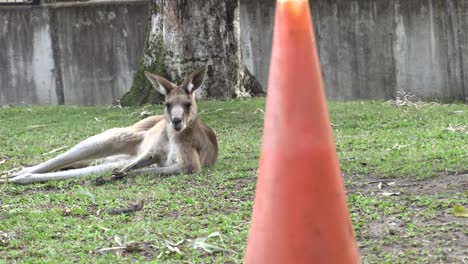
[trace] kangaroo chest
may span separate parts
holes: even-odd
[[[180,157],[180,152],[176,144],[173,144],[169,143],[168,146],[167,154],[167,158],[165,163],[164,166],[169,166],[177,163],[180,162],[181,158]]]
[[[167,151],[167,158],[164,166],[168,166],[179,163],[183,163],[189,158],[187,154],[191,152],[192,150],[192,146],[191,141],[187,140],[184,138],[180,139],[176,138],[170,138],[168,142]]]

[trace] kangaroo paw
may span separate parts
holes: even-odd
[[[109,181],[110,180],[116,180],[123,179],[126,175],[126,173],[118,171],[114,171],[110,177]]]
[[[111,175],[111,176],[107,178],[105,177],[99,177],[93,180],[94,184],[98,186],[103,185],[107,183],[125,178],[126,174],[121,172],[117,169],[115,169],[115,170]]]
[[[15,178],[22,175],[22,174],[29,173],[32,167],[28,167],[24,168],[21,170],[10,175],[8,178],[11,178],[9,179]]]
[[[26,172],[26,173],[19,174],[14,176],[15,177],[10,177],[7,181],[12,183],[21,184],[25,184],[42,181],[38,175],[36,174]]]

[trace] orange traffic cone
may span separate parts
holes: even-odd
[[[308,263],[351,264],[360,262],[346,203],[346,199],[326,104],[308,4],[308,0],[277,0],[273,45],[262,149],[256,194],[245,259],[246,264],[293,264]]]

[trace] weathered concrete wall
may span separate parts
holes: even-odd
[[[389,98],[393,96],[395,87],[391,29],[393,25],[392,16],[394,11],[390,1],[312,1],[312,8],[315,28],[323,75],[328,97],[337,99],[372,98]]]
[[[394,4],[395,13],[394,23],[393,51],[395,62],[395,75],[397,87],[421,96],[427,97],[444,98],[442,97],[464,98],[462,56],[468,56],[468,53],[463,54],[460,49],[460,45],[467,45],[460,42],[460,34],[468,28],[461,28],[458,20],[461,1],[457,0],[432,1],[428,0],[406,1],[401,0]],[[468,16],[461,19],[468,19]]]
[[[460,0],[311,0],[312,13],[327,94],[330,98],[345,99],[393,98],[401,89],[425,98],[456,98],[468,100],[468,1]],[[0,7],[0,104],[77,104],[86,105],[110,103],[119,98],[130,88],[134,72],[137,68],[146,30],[148,1],[142,0],[125,0],[88,3],[60,4],[32,7]],[[247,66],[266,88],[268,78],[275,0],[241,0],[240,9],[242,50]]]
[[[56,31],[60,33],[57,36],[57,48],[61,51],[60,64],[62,71],[62,79],[64,90],[64,99],[66,104],[93,104],[110,103],[114,99],[119,99],[131,86],[134,74],[137,69],[139,60],[144,42],[144,35],[146,31],[147,17],[142,15],[147,14],[146,3],[129,6],[127,2],[125,5],[105,4],[101,5],[97,8],[92,8],[88,5],[74,6],[61,6],[55,8]]]
[[[130,88],[134,74],[138,66],[146,32],[148,1],[110,1],[106,2],[61,4],[33,7],[0,7],[0,104],[76,104],[83,105],[106,104],[120,98]]]
[[[268,66],[270,59],[272,44],[272,35],[273,29],[272,24],[274,20],[274,12],[276,0],[260,0],[256,1],[246,0],[240,0],[240,23],[241,43],[243,59],[247,67],[255,76],[264,87],[266,87],[269,73],[269,69]]]
[[[331,98],[344,99],[393,98],[399,90],[404,90],[423,98],[454,98],[463,99],[468,97],[468,2],[461,0],[390,0],[386,1],[376,0],[310,0],[319,52],[327,95]],[[258,78],[266,88],[271,45],[273,18],[275,0],[259,0],[255,1],[241,0],[241,30],[243,30],[243,53],[249,68]]]
[[[0,105],[8,103],[12,104],[31,103],[57,103],[57,97],[55,83],[55,75],[53,58],[51,44],[51,39],[49,17],[47,10],[42,8],[35,8],[27,11],[23,8],[16,8],[4,13],[0,8]]]

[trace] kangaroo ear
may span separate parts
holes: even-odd
[[[155,89],[161,93],[165,95],[169,94],[176,86],[171,82],[164,78],[146,71],[144,73],[147,78],[152,84]]]
[[[207,67],[208,66],[204,65],[196,70],[191,74],[187,77],[188,83],[186,87],[186,89],[188,93],[192,93],[196,90],[201,87],[204,81],[206,75]]]

